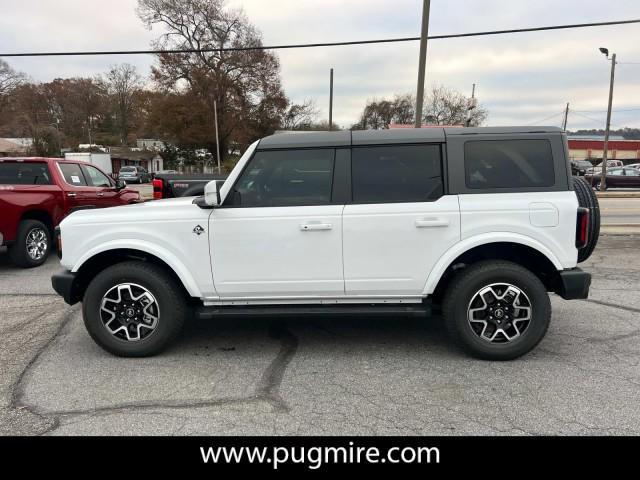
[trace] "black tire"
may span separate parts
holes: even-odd
[[[158,354],[176,340],[188,315],[187,303],[180,287],[173,278],[161,267],[141,261],[127,261],[110,267],[99,273],[90,283],[85,293],[82,306],[84,323],[93,340],[105,350],[115,355],[125,357],[143,357]],[[118,336],[123,334],[122,330],[116,335],[108,329],[101,315],[102,298],[114,287],[124,283],[135,284],[149,291],[158,305],[157,322],[154,330],[143,338],[138,327],[139,340],[129,340]],[[112,330],[120,325],[116,323]],[[123,292],[122,297],[127,296]],[[117,318],[114,322],[120,322]]]
[[[550,301],[546,289],[538,277],[528,270],[514,263],[500,260],[487,260],[472,265],[462,271],[452,280],[445,294],[442,306],[446,327],[453,341],[465,351],[474,357],[487,360],[512,360],[529,352],[542,340],[549,326],[551,311]],[[497,340],[493,342],[479,336],[484,332],[477,333],[468,320],[468,310],[477,293],[486,286],[503,283],[512,285],[521,291],[531,307],[531,320],[527,323],[518,323],[522,335],[517,336],[508,329],[513,340],[497,343],[501,340],[506,340],[506,336],[500,333],[496,334]],[[501,314],[500,318],[507,319],[511,317]]]
[[[23,220],[19,224],[15,243],[11,245],[8,251],[10,259],[14,265],[23,268],[32,268],[42,265],[47,259],[52,248],[51,241],[51,234],[49,229],[43,222],[36,220]],[[28,237],[35,232],[42,232],[45,252],[40,256],[32,256],[29,252],[27,245]]]
[[[579,206],[589,209],[590,220],[589,223],[588,242],[586,246],[578,251],[578,263],[583,262],[589,258],[593,252],[597,244],[599,238],[601,217],[600,216],[599,203],[596,195],[588,183],[583,178],[573,177],[574,190],[578,200]]]

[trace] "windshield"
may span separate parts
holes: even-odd
[[[135,167],[124,167],[122,168],[121,168],[120,172],[135,172]]]

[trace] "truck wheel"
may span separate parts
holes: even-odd
[[[125,357],[141,357],[155,355],[164,349],[178,337],[188,312],[186,301],[176,281],[161,267],[141,261],[128,261],[111,266],[100,273],[90,283],[85,293],[82,307],[85,326],[96,343],[112,354]]]
[[[598,242],[600,230],[600,214],[598,198],[587,181],[582,178],[574,177],[573,180],[575,192],[578,200],[579,206],[589,209],[589,216],[590,220],[588,236],[588,242],[586,246],[578,251],[578,263],[583,262],[591,256]],[[599,190],[600,181],[596,187]]]
[[[549,325],[551,312],[550,301],[546,289],[538,277],[528,270],[511,261],[481,261],[465,269],[454,278],[446,291],[443,303],[443,313],[448,331],[453,340],[466,351],[477,358],[492,360],[510,360],[522,356],[534,348],[543,338]]]
[[[24,268],[30,268],[42,265],[48,257],[51,247],[51,235],[49,229],[43,222],[36,220],[24,220],[20,222],[15,243],[9,249],[9,256],[12,262],[17,266]]]

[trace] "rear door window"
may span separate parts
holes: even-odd
[[[83,173],[80,167],[80,165],[72,163],[59,163],[60,169],[63,175],[65,180],[69,185],[76,186],[88,186],[86,181]]]
[[[524,188],[529,187],[552,187],[555,182],[554,161],[550,142],[546,140],[501,140],[469,141],[465,143],[464,154],[465,180],[467,188],[476,189]]]
[[[352,150],[352,184],[353,204],[381,203],[424,202],[436,200],[443,195],[443,183],[441,161],[441,151],[439,145],[396,145],[390,146],[355,147]]]
[[[0,162],[0,184],[9,185],[51,185],[51,176],[47,164],[43,162]]]

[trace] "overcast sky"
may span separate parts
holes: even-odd
[[[610,69],[605,57],[597,51],[603,45],[618,54],[612,127],[640,126],[640,24],[560,31],[431,41],[428,48],[427,86],[443,84],[469,95],[474,82],[478,99],[489,111],[488,125],[527,124],[561,125],[561,114],[567,101],[575,111],[569,118],[569,129],[604,128]],[[313,98],[323,115],[327,115],[329,67],[335,69],[334,121],[346,127],[354,123],[367,100],[416,90],[418,42],[382,45],[339,47],[278,51],[286,94],[295,102]],[[0,0],[0,52],[145,49],[162,32],[146,30],[135,14],[136,0]],[[229,0],[230,5],[243,7],[249,18],[262,32],[265,44],[299,43],[415,36],[420,32],[421,0]],[[487,30],[640,18],[640,0],[610,0],[606,2],[591,0],[432,0],[430,30],[431,35]],[[7,59],[11,65],[39,81],[48,81],[57,77],[92,76],[106,71],[110,65],[127,61],[136,64],[145,76],[154,60],[153,56]]]

